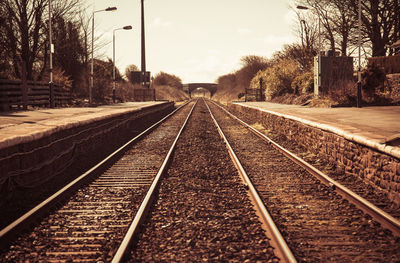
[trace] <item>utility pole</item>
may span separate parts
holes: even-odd
[[[362,93],[361,74],[361,0],[359,0],[358,3],[358,67],[357,74],[358,78],[357,85],[357,98],[356,103],[358,108],[361,108],[362,106]]]
[[[50,49],[49,56],[49,69],[50,73],[49,88],[49,99],[50,107],[53,108],[55,107],[54,89],[53,78],[53,60],[52,56],[54,51],[54,49],[52,41],[52,4],[51,0],[49,0],[48,6],[49,10],[49,51]]]
[[[145,85],[147,84],[146,77],[146,70],[145,51],[145,34],[144,15],[144,0],[141,0],[141,67],[142,81],[142,85],[146,86]]]

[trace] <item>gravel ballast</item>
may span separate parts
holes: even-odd
[[[276,262],[280,260],[275,256],[250,200],[245,186],[242,182],[231,160],[224,144],[203,101],[199,100],[192,117],[178,142],[172,163],[161,184],[158,196],[138,240],[134,245],[130,262],[148,262],[183,261],[190,262],[213,261],[248,262]]]

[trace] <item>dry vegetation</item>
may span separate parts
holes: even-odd
[[[275,53],[271,59],[254,56],[247,56],[242,58],[242,68],[234,72],[218,77],[218,89],[213,98],[222,102],[226,102],[243,99],[246,89],[262,90],[266,100],[274,102],[304,104],[328,107],[341,105],[346,106],[356,105],[356,79],[344,81],[338,76],[333,76],[336,82],[329,86],[329,91],[318,98],[312,98],[313,84],[313,58],[320,51],[338,52],[344,56],[354,56],[358,46],[358,18],[358,0],[295,0],[294,6],[302,6],[304,10],[293,8],[297,15],[298,23],[294,29],[299,39],[298,43],[285,45],[282,50]],[[376,58],[371,59],[379,66],[385,68],[386,74],[399,72],[398,67],[399,56],[394,56],[395,50],[388,47],[400,39],[400,17],[399,12],[400,2],[396,0],[386,0],[382,1],[370,0],[364,0],[361,7],[362,25],[362,57],[372,56]],[[389,78],[378,69],[364,68],[363,79],[363,103],[371,105],[378,105],[399,104],[398,93],[400,81],[396,76]]]
[[[156,99],[158,100],[181,101],[186,100],[190,97],[182,90],[182,83],[181,79],[177,76],[163,72],[162,71],[155,75],[153,82],[153,87],[156,91]]]
[[[271,102],[289,104],[307,105],[313,107],[325,107],[352,106],[356,105],[357,88],[356,77],[353,79],[347,77],[348,71],[344,72],[345,69],[337,69],[325,88],[327,89],[327,93],[321,93],[318,98],[314,98],[314,88],[313,69],[311,65],[312,56],[309,57],[309,61],[302,65],[299,59],[295,57],[294,49],[301,49],[301,46],[292,45],[275,54],[272,59],[267,59],[262,57],[250,56],[242,58],[242,68],[236,72],[221,76],[217,79],[218,87],[217,92],[212,98],[223,103],[245,99],[244,95],[247,89],[254,90],[262,90],[265,100]],[[399,96],[400,80],[394,73],[388,78],[382,68],[370,63],[362,73],[362,96],[364,105],[398,105],[400,102]],[[297,52],[298,56],[304,56],[303,52]],[[252,59],[245,59],[251,57]]]
[[[162,86],[155,85],[154,87],[156,91],[156,99],[159,100],[165,100],[174,101],[176,102],[185,100],[189,99],[189,98],[186,92],[185,92],[180,88],[179,88],[171,86],[160,85]]]

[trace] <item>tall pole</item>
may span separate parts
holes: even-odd
[[[92,105],[92,97],[93,83],[94,65],[93,57],[94,47],[94,13],[96,12],[93,12],[92,15],[92,22],[91,45],[91,67],[90,76],[89,93],[89,104]]]
[[[145,51],[145,34],[144,15],[144,0],[141,0],[141,64],[142,84],[144,85],[146,84],[145,73],[146,75],[146,70]]]
[[[303,18],[301,21],[300,19],[301,32],[301,36],[302,48],[304,48],[304,31],[306,30],[303,30],[303,20],[304,22]]]
[[[321,21],[319,13],[318,14],[318,56],[320,55],[321,51]]]
[[[93,97],[92,93],[93,87],[94,69],[94,62],[93,58],[94,50],[94,17],[95,13],[105,11],[114,11],[118,9],[115,7],[108,7],[108,8],[100,10],[94,11],[92,13],[92,26],[91,45],[91,69],[90,74],[89,93],[89,103],[91,106]]]
[[[115,70],[115,31],[117,30],[113,30],[113,92],[112,90],[113,94],[113,103],[115,103],[116,97],[116,89],[115,85],[116,87]]]
[[[318,87],[314,87],[314,95],[317,96],[318,96],[318,94],[321,89],[321,74],[320,70],[321,52],[321,20],[320,15],[317,9],[314,8],[317,13],[318,17],[318,49],[317,60],[318,66],[316,70],[314,66],[314,71],[317,70]],[[304,10],[308,10],[309,8],[305,6],[298,5],[297,8],[297,9]],[[317,61],[314,61],[314,65],[315,63]],[[306,37],[307,39],[307,34]]]
[[[126,26],[119,28],[113,30],[113,103],[115,103],[116,99],[116,78],[115,73],[116,75],[115,57],[115,32],[119,30],[131,30],[133,26],[129,25],[127,26]]]
[[[362,98],[362,94],[361,92],[362,88],[361,83],[361,0],[358,0],[358,71],[357,94],[357,107],[361,107]]]
[[[53,108],[55,107],[54,95],[53,76],[53,60],[52,55],[54,51],[52,40],[52,5],[51,0],[49,0],[49,47],[50,51],[49,56],[49,69],[50,73],[49,90],[50,107]]]

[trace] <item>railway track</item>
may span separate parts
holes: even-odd
[[[170,165],[164,176],[158,192],[158,198],[150,209],[149,215],[145,220],[140,233],[131,247],[127,249],[127,262],[173,262],[177,261],[192,262],[210,261],[257,262],[278,262],[279,259],[270,239],[266,235],[258,216],[247,194],[249,189],[242,181],[237,170],[231,160],[223,142],[204,103],[201,99],[194,111],[191,118],[177,143],[175,153]]]
[[[141,202],[159,169],[176,135],[190,111],[194,103],[192,102],[175,113],[133,139],[99,164],[51,197],[0,232],[0,237],[3,244],[10,237],[18,226],[30,224],[36,217],[36,213],[48,213],[49,208],[55,210],[46,217],[31,231],[22,235],[5,250],[0,257],[1,262],[41,261],[50,262],[107,262],[111,261]],[[88,182],[86,186],[82,186],[80,182],[94,173],[101,173],[97,178]],[[108,163],[109,160],[121,155],[121,151],[125,153],[115,162]],[[154,129],[154,131],[141,140],[139,139]],[[78,187],[77,193],[71,193]]]
[[[287,160],[286,156],[279,150],[272,146],[272,142],[261,138],[252,131],[249,127],[245,127],[216,104],[210,103],[210,107],[217,120],[244,168],[254,184],[281,232],[298,261],[309,262],[398,262],[400,253],[399,221],[382,211],[378,211],[388,216],[393,222],[389,223],[394,233],[383,227],[375,219],[363,212],[336,192],[337,187],[328,180],[326,186],[308,172],[306,168]],[[375,213],[368,210],[375,218]]]
[[[371,217],[336,193],[329,180],[326,186],[299,165],[290,160],[268,142],[245,127],[214,103],[205,104],[202,99],[196,104],[192,102],[172,116],[141,141],[128,143],[124,154],[111,164],[107,164],[107,169],[68,199],[64,199],[53,212],[31,231],[21,236],[0,255],[1,262],[17,261],[76,262],[119,262],[123,260],[128,262],[211,261],[256,262],[334,262],[398,262],[400,251],[400,239],[384,228]],[[6,236],[2,230],[0,237]]]

